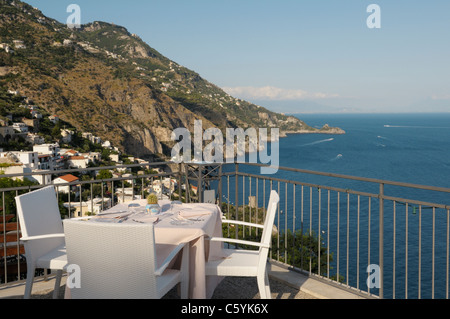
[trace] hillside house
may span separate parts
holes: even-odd
[[[87,132],[83,132],[82,135],[83,138],[88,139],[91,143],[96,144],[102,144],[102,139],[99,137],[95,136],[91,133]]]
[[[22,180],[26,179],[33,182],[37,182],[42,185],[46,185],[51,183],[51,175],[44,174],[42,170],[39,170],[39,164],[37,160],[37,153],[31,152],[2,152],[0,155],[0,163],[3,164],[1,170],[3,174],[26,174],[35,173],[37,174],[16,177],[15,179]]]
[[[8,142],[16,133],[13,127],[9,126],[0,126],[0,143]]]
[[[13,40],[14,45],[15,49],[26,49],[26,47],[23,40]]]
[[[60,150],[59,148],[59,144],[55,143],[56,144],[47,144],[33,145],[33,151],[38,153],[39,157],[40,169],[47,170],[54,170],[60,167],[58,166],[59,154]]]
[[[54,179],[52,183],[56,186],[57,186],[57,191],[60,192],[67,194],[69,193],[69,190],[73,192],[77,192],[77,185],[69,185],[67,184],[75,183],[79,181],[79,178],[70,174],[62,176],[61,176],[55,179]]]
[[[32,118],[37,119],[38,119],[38,120],[43,118],[42,114],[36,110],[30,110],[30,115],[31,113]]]
[[[18,123],[13,123],[12,128],[18,133],[28,133],[29,131],[28,125],[22,122],[16,122]]]
[[[74,217],[85,217],[93,214],[97,215],[103,211],[111,208],[111,198],[95,198],[87,201],[78,202],[80,201],[72,202],[67,202],[62,205],[71,211],[72,211]]]
[[[81,156],[83,156],[90,161],[88,162],[99,163],[97,162],[101,161],[101,153],[97,152],[92,152],[88,153],[82,153]]]
[[[72,149],[66,150],[68,149],[61,149],[60,152],[63,155],[69,157],[78,156],[80,155],[78,151]]]
[[[31,127],[32,127],[34,131],[38,131],[39,129],[39,119],[35,118],[31,119],[23,118],[22,121],[26,126]]]
[[[56,115],[52,115],[48,118],[53,124],[57,124],[59,121],[60,120],[59,117],[55,116]]]
[[[118,203],[125,203],[130,202],[135,200],[139,200],[141,199],[141,195],[133,194],[133,190],[130,186],[130,188],[119,188],[116,190],[116,194]]]
[[[40,153],[38,154],[47,155],[51,155],[51,156],[56,158],[59,154],[60,152],[60,148],[58,143],[54,143],[56,144],[47,144],[37,145],[33,146],[33,151]]]
[[[28,133],[26,137],[25,136],[25,140],[33,145],[40,145],[45,143],[45,139],[37,134],[35,133]]]
[[[36,152],[29,152],[31,151],[24,152],[16,151],[9,152],[9,154],[12,154],[17,160],[20,163],[24,166],[33,170],[39,168],[39,162],[38,153]]]
[[[7,93],[13,95],[17,95],[15,96],[20,95],[20,92],[17,90],[8,90]]]
[[[110,154],[109,156],[111,160],[112,161],[116,163],[118,163],[120,161],[120,157],[119,154]]]
[[[89,159],[83,156],[71,156],[67,158],[67,164],[69,168],[73,168],[82,169],[87,168],[87,167],[89,163]]]
[[[70,143],[72,140],[73,134],[74,136],[74,131],[66,129],[62,129],[61,131],[62,141],[64,143]]]

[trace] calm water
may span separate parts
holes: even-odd
[[[366,177],[437,186],[450,187],[450,113],[446,114],[413,114],[329,115],[304,115],[298,116],[311,126],[321,127],[325,124],[340,127],[346,131],[347,135],[337,136],[305,135],[292,135],[282,140],[280,144],[280,160],[281,166],[285,166]]]
[[[444,114],[376,114],[302,115],[298,117],[310,125],[319,128],[326,124],[344,129],[348,133],[344,135],[291,135],[280,140],[280,166],[370,178],[450,188],[450,113]],[[294,202],[292,185],[274,183],[272,187],[281,191],[280,211],[292,211],[295,204],[295,223],[292,215],[281,215],[276,222],[281,229],[299,230],[302,226],[322,235],[324,245],[329,234],[333,257],[332,270],[336,272],[339,252],[339,274],[344,275],[350,284],[365,290],[366,268],[369,264],[378,262],[379,220],[377,199],[360,198],[358,213],[358,196],[349,197],[351,209],[347,212],[347,194],[340,193],[340,208],[335,207],[336,193],[330,193],[332,206],[328,217],[326,190],[319,195],[317,188],[305,188],[302,198],[301,187],[296,187]],[[418,207],[397,204],[394,218],[393,205],[390,201],[385,208],[384,224],[385,297],[404,298],[407,292],[409,298],[417,298],[419,277],[418,256],[419,222],[421,229],[421,298],[431,298],[431,257],[433,239],[435,243],[435,298],[445,298],[447,212],[443,209],[435,212],[435,237],[432,236],[433,224],[432,211],[424,207],[419,221]],[[380,185],[281,171],[272,177],[374,193],[378,192]],[[391,187],[386,187],[385,194],[435,203],[450,204],[450,194]],[[245,194],[239,189],[240,203],[251,194],[256,195],[256,180],[250,187],[250,182],[246,181]],[[259,168],[241,168],[259,175]],[[263,184],[258,181],[258,193],[262,194]],[[349,230],[349,239],[347,247],[347,226]],[[229,198],[234,201],[233,190]],[[321,195],[321,208],[317,206]],[[337,248],[337,236],[341,237]],[[369,241],[371,246],[369,257],[368,250]],[[408,253],[408,265],[404,263]],[[395,272],[393,261],[395,256]],[[358,231],[357,220],[360,226]]]

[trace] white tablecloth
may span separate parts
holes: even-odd
[[[181,243],[190,243],[190,259],[189,268],[190,278],[189,299],[210,299],[216,286],[220,282],[220,278],[205,276],[205,261],[222,258],[222,243],[209,243],[208,237],[222,237],[222,214],[220,209],[217,205],[204,203],[194,204],[171,205],[169,201],[160,201],[161,214],[154,216],[144,212],[146,201],[142,200],[117,205],[90,220],[94,222],[148,223],[155,222],[155,238],[157,245],[157,261],[162,262],[174,247]],[[131,204],[139,204],[139,207],[129,207]]]

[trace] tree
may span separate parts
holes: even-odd
[[[104,170],[100,170],[97,176],[98,181],[99,180],[110,179],[113,177],[112,173],[108,170],[102,169]]]
[[[20,187],[26,186],[30,186],[39,185],[37,182],[33,182],[27,179],[21,180],[15,180],[11,178],[0,178],[0,189]],[[8,192],[4,192],[4,200],[5,214],[16,214],[15,196],[20,195],[28,191],[18,191],[17,195],[15,191],[10,191]]]
[[[277,231],[272,237],[271,258],[275,259],[298,268],[318,274],[319,266],[319,258],[320,260],[320,275],[326,274],[328,266],[328,261],[333,262],[333,255],[328,253],[326,248],[322,246],[322,238],[313,232],[311,234],[303,232],[300,230],[294,233],[288,229],[286,233]],[[243,226],[233,226],[229,229],[229,225],[224,224],[223,229],[224,237],[236,238],[259,242],[263,232],[253,227]],[[242,220],[245,216],[250,217],[250,212],[248,207],[243,208],[239,206],[239,216],[241,217],[236,218],[235,207],[230,206],[229,216],[226,218],[233,220]],[[263,224],[265,213],[263,208],[258,208],[258,212],[252,211],[251,223]],[[227,212],[228,208],[227,203],[222,203],[222,211]],[[256,249],[251,246],[237,245],[243,249]]]

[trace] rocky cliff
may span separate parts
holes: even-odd
[[[254,104],[234,98],[196,73],[163,56],[140,39],[137,35],[131,34],[123,27],[101,22],[94,22],[77,29],[70,29],[63,24],[44,16],[39,10],[17,0],[0,0],[0,43],[11,50],[0,49],[1,84],[11,90],[18,90],[37,104],[82,131],[91,132],[105,140],[109,140],[124,152],[145,158],[153,154],[167,154],[173,143],[170,138],[174,128],[185,127],[192,131],[194,120],[202,120],[204,128],[217,127],[223,130],[228,127],[280,128],[282,134],[293,133],[318,133],[343,134],[342,130],[326,127],[320,130],[312,128],[299,119],[275,113]]]

